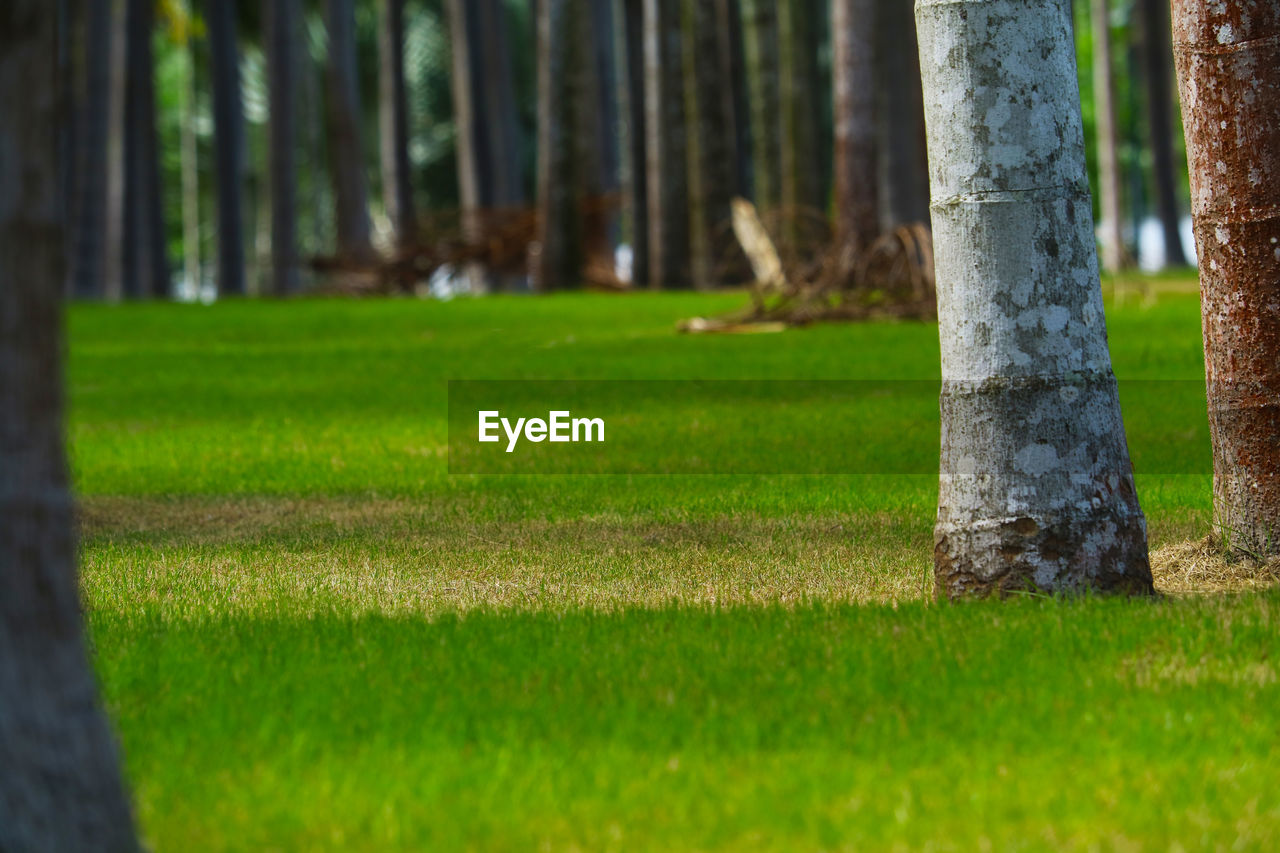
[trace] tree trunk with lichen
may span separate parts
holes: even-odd
[[[1173,0],[1173,22],[1175,49],[1191,178],[1192,204],[1202,286],[1202,311],[1209,415],[1214,459],[1215,523],[1233,547],[1261,556],[1280,553],[1280,363],[1280,100],[1274,95],[1280,84],[1280,7],[1271,0],[1241,0],[1227,4],[1197,0]]]
[[[0,851],[135,850],[137,843],[113,738],[100,708],[83,637],[75,574],[73,513],[62,436],[60,293],[64,285],[65,248],[58,190],[58,100],[54,72],[56,50],[54,6],[33,0],[10,0],[0,6],[0,188],[0,350],[0,588],[0,836]]]
[[[1152,592],[1144,519],[1138,504],[1107,344],[1084,149],[1069,0],[919,0],[917,14],[928,134],[943,370],[940,495],[935,538],[935,576],[938,594],[952,597],[1001,595],[1023,590]]]

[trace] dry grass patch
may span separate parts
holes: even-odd
[[[1186,595],[1243,592],[1271,587],[1280,581],[1280,557],[1264,563],[1225,551],[1216,537],[1212,535],[1201,539],[1168,543],[1151,553],[1151,562],[1156,588],[1162,592],[1175,595]]]

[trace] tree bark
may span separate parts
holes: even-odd
[[[1280,100],[1273,96],[1280,84],[1280,7],[1270,0],[1242,0],[1230,4],[1193,0],[1174,0],[1173,33],[1191,178],[1192,208],[1200,267],[1208,404],[1214,459],[1215,523],[1232,546],[1260,556],[1280,553],[1280,321]]]
[[[530,264],[533,287],[541,292],[580,286],[585,257],[584,236],[580,206],[583,177],[594,173],[593,139],[585,136],[587,96],[584,78],[587,70],[588,11],[585,0],[540,0],[538,12],[539,95],[538,124],[538,245]]]
[[[875,0],[832,0],[832,15],[834,114],[834,170],[836,233],[841,245],[853,247],[857,253],[866,250],[879,234],[878,186],[879,182],[876,137],[874,54],[872,39],[877,11]]]
[[[126,106],[128,83],[128,39],[126,2],[113,0],[110,18],[110,80],[108,115],[105,138],[99,142],[106,148],[106,194],[107,214],[104,221],[104,258],[102,292],[105,301],[117,302],[126,295],[125,268],[126,212]]]
[[[782,169],[781,202],[795,217],[801,208],[826,210],[820,189],[822,182],[820,174],[821,156],[818,149],[818,125],[819,115],[818,94],[814,87],[818,48],[815,22],[810,18],[811,0],[778,0],[779,19],[781,116],[783,132],[781,160]]]
[[[1123,231],[1123,216],[1121,206],[1121,181],[1118,152],[1119,146],[1115,103],[1109,7],[1108,0],[1090,0],[1090,19],[1092,32],[1093,84],[1097,131],[1098,173],[1102,234],[1102,267],[1110,272],[1117,272],[1127,267]]]
[[[151,0],[128,0],[126,7],[127,61],[127,80],[125,112],[125,197],[122,217],[125,224],[124,247],[124,282],[126,294],[133,297],[167,297],[170,289],[170,268],[164,219],[156,122],[156,104],[152,42],[155,3]]]
[[[682,289],[692,284],[688,175],[688,148],[684,86],[680,0],[645,0],[644,5],[647,183],[650,262],[650,285],[656,288]]]
[[[879,184],[879,228],[882,233],[910,223],[929,223],[929,186],[920,67],[912,0],[887,0],[876,7],[875,24],[878,35],[875,46],[876,84],[877,143],[881,177]]]
[[[626,57],[626,113],[628,118],[627,131],[627,183],[624,189],[624,202],[629,222],[632,256],[632,284],[641,287],[650,286],[647,172],[647,147],[644,39],[644,0],[623,0],[623,26]]]
[[[763,213],[776,209],[781,203],[782,157],[779,76],[780,72],[777,0],[743,0],[742,17],[745,63],[751,113],[750,118],[753,160],[753,199],[757,208]]]
[[[269,161],[272,291],[277,297],[297,293],[300,285],[297,245],[297,122],[296,91],[299,85],[297,46],[302,38],[299,0],[269,0],[265,9],[265,33],[267,72],[270,108],[269,127]]]
[[[734,268],[744,268],[745,262],[731,229],[731,202],[735,195],[732,81],[725,75],[730,66],[726,59],[729,50],[728,39],[717,4],[703,0],[685,0],[685,11],[688,28],[687,53],[691,81],[685,92],[689,102],[688,115],[692,131],[689,140],[694,149],[691,189],[694,234],[692,267],[695,285],[703,290],[727,283]]]
[[[380,151],[384,204],[394,232],[395,245],[402,248],[415,244],[417,227],[410,174],[408,147],[408,114],[404,65],[404,0],[383,0],[380,4],[380,116],[381,130]]]
[[[242,177],[244,152],[244,125],[236,40],[236,8],[234,3],[217,0],[206,0],[206,14],[210,51],[214,122],[215,182],[217,205],[217,227],[218,293],[226,295],[244,295],[247,289],[244,256]]]
[[[1165,265],[1170,266],[1187,266],[1187,260],[1181,237],[1178,180],[1172,140],[1174,131],[1172,82],[1174,74],[1172,67],[1170,9],[1168,0],[1141,0],[1141,15],[1144,45],[1149,139],[1153,162],[1153,178],[1165,249]]]
[[[365,262],[373,258],[368,202],[368,190],[361,130],[361,106],[357,76],[353,0],[327,0],[328,61],[326,65],[327,88],[326,101],[330,139],[330,157],[334,188],[336,235],[339,254],[350,260]]]
[[[102,298],[106,255],[105,243],[107,210],[107,147],[105,143],[108,134],[111,84],[111,0],[87,0],[82,106],[75,121],[77,163],[73,217],[70,291],[78,298]]]
[[[134,850],[138,848],[115,745],[100,705],[83,637],[75,571],[73,511],[63,444],[60,292],[64,284],[63,224],[59,211],[57,145],[59,99],[54,80],[56,45],[54,8],[34,0],[8,0],[0,10],[0,188],[0,310],[0,560],[0,736],[0,850],[15,851]]]
[[[1144,522],[1137,499],[1107,344],[1086,168],[1069,0],[919,0],[917,14],[928,132],[943,374],[940,495],[934,545],[937,593],[952,597],[1001,595],[1020,590],[1152,592]]]
[[[731,98],[733,122],[734,189],[735,195],[749,197],[752,192],[752,170],[751,111],[747,88],[747,78],[744,51],[742,9],[741,0],[717,0],[722,29],[727,47],[724,57],[725,66],[724,75],[732,88]]]

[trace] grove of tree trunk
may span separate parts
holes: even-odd
[[[128,0],[126,8],[127,68],[124,139],[124,207],[122,213],[124,224],[124,288],[126,295],[134,297],[167,297],[170,289],[170,268],[163,211],[156,115],[155,73],[152,45],[155,4],[152,0]]]
[[[1170,12],[1169,0],[1141,0],[1140,12],[1143,40],[1148,126],[1148,141],[1151,146],[1153,182],[1165,249],[1165,264],[1169,266],[1186,266],[1187,260],[1181,237],[1178,177],[1174,154],[1173,139],[1174,130],[1172,85],[1174,72],[1172,66]]]
[[[832,0],[832,29],[834,96],[834,171],[836,234],[841,244],[862,251],[869,247],[879,233],[877,134],[873,40],[877,10],[876,0]]]
[[[336,234],[339,254],[345,259],[361,262],[369,261],[373,255],[368,204],[368,187],[361,131],[361,106],[357,76],[354,12],[354,0],[327,0],[328,60],[326,64],[326,105],[330,138],[329,146],[335,205]]]
[[[269,160],[272,291],[279,296],[295,293],[299,288],[299,276],[297,242],[297,166],[296,162],[297,128],[296,89],[300,85],[297,45],[302,37],[299,0],[268,0],[265,11],[265,31],[267,74],[270,107],[269,126]]]
[[[632,283],[641,287],[650,286],[647,175],[647,135],[645,120],[644,0],[621,0],[623,19],[623,38],[625,50],[625,94],[627,157],[626,180],[623,203],[628,222],[632,260]]]
[[[1137,499],[1106,337],[1077,81],[1070,0],[919,0],[917,18],[927,120],[943,375],[940,493],[935,539],[935,575],[938,594],[952,597],[1002,595],[1021,590],[1152,592],[1144,519]]]
[[[217,206],[217,252],[218,290],[220,294],[244,295],[247,289],[244,257],[242,176],[244,152],[244,121],[241,95],[238,51],[236,43],[236,5],[218,0],[206,0],[206,23],[208,28],[214,121],[215,183]]]
[[[1119,167],[1119,146],[1115,102],[1109,7],[1109,0],[1090,0],[1090,19],[1092,32],[1093,88],[1097,131],[1098,177],[1102,226],[1102,266],[1109,272],[1119,271],[1126,266],[1121,200],[1121,177]]]
[[[742,19],[745,66],[750,109],[751,142],[753,166],[752,177],[753,201],[762,212],[775,209],[781,204],[782,160],[778,0],[742,0]]]
[[[1209,415],[1213,450],[1215,524],[1233,547],[1261,556],[1280,553],[1280,354],[1280,97],[1280,7],[1271,0],[1241,0],[1228,4],[1203,0],[1174,0],[1173,28],[1191,180],[1192,206],[1201,278],[1201,297]]]
[[[381,0],[379,37],[380,83],[380,158],[384,204],[394,233],[395,244],[400,247],[412,245],[416,240],[417,225],[412,189],[408,148],[408,111],[404,65],[404,0]]]
[[[0,6],[0,188],[0,311],[0,560],[0,798],[0,851],[130,851],[138,847],[114,740],[100,706],[85,643],[75,571],[74,518],[63,440],[63,418],[60,295],[64,286],[65,250],[59,193],[57,132],[60,100],[54,72],[56,52],[55,5],[36,0],[8,0]]]
[[[644,0],[644,13],[647,177],[649,240],[650,260],[649,264],[650,284],[656,288],[687,288],[692,282],[688,176],[686,106],[684,93],[681,0]]]

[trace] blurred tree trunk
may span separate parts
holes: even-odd
[[[152,46],[155,0],[127,0],[126,12],[127,54],[127,78],[124,149],[125,165],[123,221],[125,225],[124,248],[124,281],[126,294],[135,297],[167,297],[170,289],[170,268],[163,208],[156,117],[155,71]]]
[[[589,0],[590,16],[591,72],[585,77],[594,120],[584,131],[593,134],[596,141],[594,181],[587,188],[587,197],[596,199],[597,203],[591,206],[584,224],[588,257],[595,263],[610,270],[615,266],[614,251],[618,236],[618,216],[613,203],[620,191],[620,122],[617,92],[617,67],[615,49],[613,0]]]
[[[688,288],[691,284],[691,246],[689,222],[688,149],[684,87],[680,0],[644,0],[644,13],[647,181],[650,260],[649,264],[650,286],[656,288]]]
[[[745,66],[750,106],[750,118],[753,160],[753,196],[756,206],[763,212],[778,208],[781,202],[782,160],[779,43],[777,0],[741,0]]]
[[[354,0],[326,0],[326,25],[329,41],[326,68],[326,100],[329,135],[330,163],[334,190],[336,235],[339,254],[346,259],[358,262],[369,262],[373,257],[368,206],[368,189],[361,130],[362,114],[358,83],[354,15]]]
[[[832,19],[834,102],[834,171],[836,231],[839,244],[858,253],[870,246],[879,233],[878,189],[879,181],[876,144],[875,87],[873,41],[877,3],[873,0],[832,0]]]
[[[527,199],[520,168],[521,135],[515,93],[511,42],[507,8],[504,0],[480,0],[480,30],[486,39],[484,53],[489,67],[484,76],[484,101],[486,105],[486,126],[490,139],[488,147],[492,161],[487,170],[491,175],[491,192],[487,204],[500,208],[524,205]]]
[[[638,287],[650,286],[647,172],[647,131],[645,122],[646,100],[644,41],[644,0],[622,0],[624,41],[626,57],[626,98],[628,157],[627,184],[624,190],[624,204],[629,221],[632,256],[632,282]]]
[[[818,144],[818,123],[821,113],[817,100],[819,91],[815,88],[818,49],[817,24],[811,17],[812,0],[778,0],[780,56],[780,98],[782,107],[781,202],[795,214],[803,207],[826,212],[821,190],[821,156]],[[860,22],[859,26],[870,26],[868,22]]]
[[[1260,557],[1280,554],[1280,312],[1280,114],[1280,7],[1271,0],[1242,0],[1229,4],[1196,0],[1174,0],[1173,28],[1191,179],[1192,205],[1199,259],[1209,415],[1214,459],[1215,526],[1231,546]]]
[[[1093,83],[1097,132],[1098,166],[1102,237],[1102,265],[1108,272],[1117,272],[1127,267],[1121,203],[1121,179],[1118,154],[1119,146],[1115,103],[1109,7],[1108,0],[1090,0],[1090,15],[1093,51]]]
[[[1167,0],[1141,0],[1140,16],[1144,48],[1149,140],[1151,146],[1153,179],[1165,248],[1165,263],[1169,266],[1185,266],[1187,262],[1180,231],[1179,183],[1175,163],[1173,140],[1174,133],[1172,80],[1170,7]]]
[[[462,234],[468,242],[475,244],[483,239],[483,213],[489,202],[491,178],[488,168],[491,160],[485,128],[484,76],[487,67],[484,58],[483,32],[479,19],[479,3],[475,0],[448,0],[447,6],[450,28],[451,50],[451,77],[456,135],[457,164]],[[476,264],[467,268],[471,291],[478,293],[488,292],[493,285],[486,271]]]
[[[56,40],[54,6],[33,0],[9,0],[0,7],[0,95],[0,215],[0,495],[5,509],[0,514],[0,697],[0,849],[8,851],[137,850],[138,845],[112,734],[100,707],[83,633],[75,574],[74,521],[63,442],[60,292],[64,286],[65,254],[59,194],[58,134],[59,92],[55,84]]]
[[[85,0],[84,64],[78,85],[81,91],[74,129],[75,136],[76,178],[74,186],[70,291],[76,298],[102,298],[106,255],[105,244],[107,208],[107,147],[105,143],[108,134],[111,80],[111,0]]]
[[[193,296],[198,296],[202,285],[200,231],[200,213],[198,161],[198,148],[195,130],[196,116],[196,59],[190,37],[183,46],[186,53],[187,67],[183,87],[181,110],[181,162],[182,196],[183,262],[184,275]]]
[[[215,181],[217,205],[218,290],[220,294],[243,295],[247,292],[244,256],[242,177],[244,152],[244,122],[241,96],[235,3],[218,0],[206,0],[206,23],[208,28],[214,121]]]
[[[939,508],[935,536],[935,577],[938,594],[953,597],[1004,595],[1027,590],[1153,593],[1144,522],[1137,498],[1107,343],[1084,147],[1070,0],[919,0],[917,14],[929,133],[943,378]]]
[[[930,221],[928,171],[920,68],[912,0],[886,0],[876,7],[876,91],[879,95],[874,109],[879,117],[877,143],[881,165],[879,186],[880,230],[884,233],[904,224],[921,223],[928,225]]]
[[[694,283],[699,289],[710,289],[728,280],[730,271],[740,271],[744,262],[729,224],[731,220],[731,202],[735,195],[733,103],[733,83],[726,75],[730,68],[728,30],[722,26],[721,10],[725,4],[700,0],[685,0],[686,62],[689,79],[685,92],[688,101],[689,143],[693,148],[690,190],[694,250],[692,264]]]
[[[587,82],[590,32],[588,0],[539,0],[537,25],[538,43],[538,237],[529,268],[534,288],[542,292],[580,286],[586,257],[585,238],[581,212],[582,190],[585,180],[595,174],[595,134],[582,132],[592,126]]]
[[[720,25],[727,41],[727,49],[724,54],[724,79],[728,80],[732,88],[731,103],[733,127],[734,189],[735,195],[746,197],[751,196],[752,168],[751,114],[744,53],[742,11],[740,0],[716,0],[720,19]]]
[[[404,68],[404,0],[380,0],[379,56],[380,62],[380,123],[381,131],[380,150],[384,204],[394,232],[395,245],[401,248],[415,244],[417,227],[410,174],[408,147],[408,114]]]
[[[265,10],[266,59],[270,109],[269,124],[269,148],[272,292],[279,297],[297,292],[300,287],[297,242],[297,123],[296,92],[300,84],[299,74],[298,47],[302,37],[299,0],[268,0]]]
[[[125,262],[126,221],[128,214],[126,207],[126,108],[129,64],[128,57],[127,0],[112,0],[110,20],[110,82],[106,135],[102,142],[106,149],[106,197],[107,211],[104,237],[103,296],[108,301],[117,302],[126,295]]]

